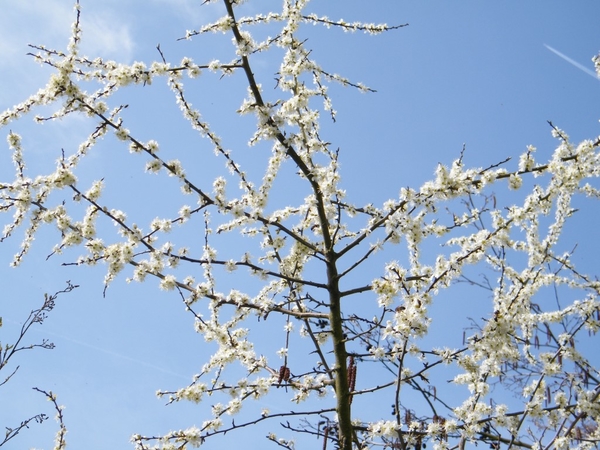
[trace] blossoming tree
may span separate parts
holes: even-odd
[[[418,188],[404,188],[384,205],[356,205],[340,184],[339,150],[325,137],[319,122],[337,118],[327,87],[334,82],[368,93],[369,87],[324,70],[298,33],[306,24],[374,34],[389,32],[403,27],[334,20],[307,12],[305,0],[284,0],[281,11],[247,17],[236,15],[239,0],[222,0],[225,16],[185,35],[185,39],[201,39],[208,33],[230,34],[235,52],[230,62],[182,60],[172,64],[158,47],[158,61],[128,65],[80,55],[80,3],[67,52],[35,46],[35,59],[56,69],[45,88],[0,115],[3,129],[40,109],[51,112],[34,118],[41,123],[79,115],[90,128],[87,137],[75,147],[61,151],[55,171],[29,176],[21,135],[6,131],[15,169],[14,180],[0,182],[1,211],[10,215],[2,235],[3,242],[23,227],[26,235],[13,263],[21,263],[41,226],[54,226],[59,233],[54,252],[79,266],[105,264],[107,288],[118,275],[132,281],[152,283],[181,297],[198,331],[215,351],[187,386],[158,394],[169,402],[195,402],[206,417],[202,423],[160,436],[133,435],[135,449],[180,449],[199,446],[227,433],[264,427],[267,439],[284,448],[300,447],[305,437],[318,438],[323,449],[395,448],[464,448],[471,442],[507,448],[595,448],[600,439],[600,375],[591,340],[600,325],[599,281],[578,269],[560,244],[561,233],[574,214],[573,196],[599,197],[595,179],[599,175],[598,138],[572,144],[565,132],[550,124],[558,145],[549,160],[536,161],[534,148],[529,146],[514,168],[507,161],[491,161],[488,167],[466,168],[461,154],[449,168],[438,164],[434,179]],[[118,158],[135,160],[168,189],[177,183],[181,193],[168,196],[172,214],[141,223],[111,204],[102,179],[86,184],[78,177],[79,165],[106,139],[129,149]],[[191,143],[174,150],[145,137],[152,131],[128,118],[122,92],[133,88],[150,90],[164,81],[169,87],[185,121],[200,138],[194,145],[209,146],[224,163],[224,169],[211,171],[211,179],[190,161]],[[248,137],[250,146],[269,150],[249,162],[246,148],[228,149],[227,130],[212,126],[190,100],[202,71],[213,77],[234,77],[248,89],[236,113],[253,118],[255,127]],[[488,304],[485,315],[463,331],[433,314],[436,300],[465,287]],[[269,52],[283,56],[275,68],[276,90],[264,91],[252,62]],[[270,412],[262,403],[266,397],[291,402],[290,412]],[[518,203],[502,208],[504,190],[515,190]],[[259,41],[250,31],[263,27],[276,33]],[[119,195],[137,195],[123,180]],[[449,335],[463,337],[454,348],[447,345]],[[57,448],[65,445],[63,415]],[[153,216],[155,204],[149,202],[143,209]],[[429,332],[437,325],[444,333]]]

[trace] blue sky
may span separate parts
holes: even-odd
[[[342,180],[352,199],[359,204],[382,202],[397,195],[400,186],[418,187],[431,177],[437,163],[451,164],[465,144],[466,166],[485,166],[512,155],[513,167],[528,143],[537,147],[540,160],[556,147],[546,120],[567,131],[575,142],[600,134],[599,118],[600,82],[576,64],[593,71],[591,57],[600,51],[600,4],[594,0],[563,2],[552,0],[520,2],[435,1],[421,2],[334,0],[313,0],[307,10],[337,18],[411,25],[376,37],[308,27],[305,32],[314,57],[327,70],[377,89],[372,95],[333,85],[330,91],[339,118],[334,125],[323,119],[327,139],[341,148]],[[0,308],[4,324],[0,332],[0,342],[9,342],[30,310],[40,306],[44,293],[60,290],[68,279],[82,287],[60,298],[43,327],[33,329],[27,339],[35,342],[46,336],[58,346],[52,351],[35,350],[18,355],[19,372],[8,385],[0,388],[0,425],[9,426],[42,410],[53,415],[43,397],[29,389],[34,386],[55,392],[65,409],[69,448],[129,448],[128,439],[135,432],[155,434],[200,423],[209,404],[164,406],[153,394],[155,390],[181,388],[203,364],[203,339],[193,332],[192,321],[175,294],[158,291],[156,283],[126,284],[127,271],[102,296],[104,267],[78,268],[59,266],[64,259],[46,258],[55,242],[52,230],[43,230],[21,268],[7,267],[19,244],[19,234],[0,245],[0,279],[4,287]],[[82,0],[83,53],[125,63],[156,60],[158,42],[169,60],[176,62],[188,53],[198,64],[216,58],[226,61],[231,55],[230,37],[176,41],[189,30],[221,16],[221,7],[201,7],[201,0],[131,0],[127,2]],[[73,16],[71,0],[3,0],[0,5],[0,111],[10,107],[43,86],[51,71],[32,62],[27,43],[65,49]],[[156,216],[158,206],[173,214],[167,190],[159,195],[140,162],[113,163],[118,154],[108,143],[81,166],[80,180],[88,182],[106,175],[117,187],[107,187],[107,198],[146,222]],[[137,86],[122,95],[132,106],[129,117],[148,139],[169,140],[173,154],[191,144],[193,137],[182,126],[166,88],[156,88],[151,96]],[[240,79],[201,79],[194,94],[206,117],[217,126],[231,147],[245,145],[248,122],[232,129],[230,123],[245,91]],[[36,126],[28,117],[9,127],[26,137],[24,142],[31,169],[47,171],[62,149],[76,144],[83,134],[78,122],[70,119],[54,126]],[[24,432],[6,448],[51,448],[56,425],[51,420]],[[598,239],[591,239],[576,257],[589,264],[599,248]],[[598,234],[594,222],[579,222],[569,238]],[[275,82],[268,58],[257,66],[265,86]],[[0,167],[2,179],[12,179],[10,160],[5,144]],[[280,2],[249,1],[245,11],[249,15]],[[143,105],[165,100],[165,107],[152,114]],[[200,176],[212,173],[212,161],[195,168]],[[240,156],[252,171],[253,153]],[[273,399],[272,410],[288,408]],[[267,445],[259,439],[251,449]]]

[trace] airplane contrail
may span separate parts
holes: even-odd
[[[49,330],[46,326],[42,331],[32,327],[32,331],[51,335],[64,340],[69,341],[80,346],[86,347],[95,351],[104,353],[114,357],[129,361],[172,376],[191,381],[192,376],[185,376],[156,365],[137,359],[116,352],[92,345],[88,343],[71,338]],[[7,322],[11,322],[18,325],[19,323],[8,319]]]
[[[545,47],[563,59],[584,72],[591,76],[600,82],[600,79],[596,73],[592,70],[585,66],[572,59],[550,46],[546,44],[544,44]]]
[[[160,372],[190,381],[192,377],[190,376],[187,377],[164,368],[132,357],[99,347],[62,335],[44,329],[44,333],[46,333],[74,343],[78,345],[122,359],[136,364],[141,365]]]
[[[63,340],[68,341],[80,346],[118,358],[129,361],[172,376],[185,380],[189,383],[191,382],[192,376],[185,376],[162,367],[137,359],[106,349],[81,341],[77,340],[49,330],[47,326],[42,329],[38,329],[34,327],[30,329],[37,333],[42,333],[54,336]],[[261,405],[276,413],[288,412],[288,409],[282,408],[280,404],[278,404],[266,401],[261,401]],[[6,318],[5,321],[17,325],[23,325],[18,322]]]
[[[46,327],[42,330],[34,330],[47,334],[69,341],[78,345],[122,359],[147,367],[166,374],[186,380],[189,383],[193,377],[191,376],[184,376],[159,366],[112,351],[99,347],[50,331]],[[277,412],[287,412],[288,410],[281,407],[281,405],[270,402],[262,401],[260,405],[267,407],[271,410]],[[18,322],[10,321],[14,323]]]

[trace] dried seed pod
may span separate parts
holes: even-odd
[[[279,386],[282,382],[283,381],[287,381],[289,378],[289,369],[284,365],[282,365],[279,370],[278,382]],[[286,377],[286,371],[287,373],[287,380]]]

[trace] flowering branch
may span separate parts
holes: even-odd
[[[201,424],[158,436],[133,435],[138,450],[204,445],[208,438],[251,427],[272,426],[272,418],[295,420],[281,424],[285,431],[316,437],[343,450],[380,447],[407,449],[433,443],[434,448],[465,448],[470,442],[528,448],[590,448],[600,442],[597,404],[600,374],[591,352],[578,342],[600,330],[600,284],[561,250],[560,239],[575,213],[572,200],[580,195],[598,199],[599,138],[572,144],[566,132],[550,124],[558,146],[547,162],[535,161],[536,149],[530,145],[511,169],[508,158],[484,167],[466,168],[462,153],[449,167],[439,163],[433,179],[416,188],[406,187],[382,205],[355,205],[340,184],[339,148],[334,150],[319,125],[322,112],[337,120],[327,86],[334,82],[369,93],[375,90],[321,68],[298,30],[307,24],[377,34],[405,27],[332,20],[309,12],[306,0],[284,1],[281,11],[238,18],[241,1],[223,0],[225,16],[186,35],[187,40],[216,32],[230,35],[235,56],[227,64],[215,59],[198,64],[188,57],[173,65],[158,45],[159,61],[127,65],[78,55],[81,36],[79,2],[71,42],[65,52],[34,45],[36,60],[55,69],[46,88],[0,115],[0,127],[13,123],[39,106],[57,105],[53,113],[36,121],[48,124],[71,115],[84,116],[89,133],[75,150],[62,150],[54,171],[29,178],[20,135],[9,131],[7,140],[13,156],[14,180],[0,183],[0,212],[12,212],[0,240],[8,240],[20,226],[26,226],[25,239],[13,262],[17,266],[31,248],[36,233],[45,223],[55,227],[59,237],[51,255],[66,265],[106,264],[105,289],[125,270],[133,271],[127,281],[157,280],[160,289],[178,294],[213,353],[186,387],[158,393],[170,403],[225,398],[208,406],[208,418]],[[127,213],[113,206],[119,201],[103,192],[111,174],[82,188],[80,162],[110,138],[117,147],[129,150],[114,158],[130,158],[160,183],[176,183],[188,202],[170,196],[167,214],[150,201],[140,207],[160,215],[144,226],[135,210]],[[166,158],[182,146],[168,129],[163,143],[142,136],[159,132],[130,118],[140,110],[113,97],[132,84],[149,91],[161,79],[169,87],[183,120],[201,138],[194,151],[212,150],[223,166],[210,180],[195,166],[209,166],[208,158],[181,153],[182,160]],[[229,148],[235,140],[228,122],[223,137],[192,103],[194,84],[203,71],[242,80],[248,91],[235,113],[256,118],[247,149]],[[457,330],[435,307],[459,281],[486,289],[488,310],[467,330]],[[283,59],[272,68],[277,83],[273,93],[262,90],[264,53],[277,48]],[[283,413],[254,412],[253,402],[285,395],[294,407]],[[275,36],[256,42],[250,28],[266,26],[277,27]],[[290,450],[298,444],[267,429],[267,440]],[[570,289],[564,301],[547,302],[547,288]],[[61,412],[50,393],[61,423],[57,447],[65,446]],[[391,420],[384,420],[379,403],[392,404]],[[463,342],[459,349],[447,346],[462,332]],[[524,400],[520,404],[507,400],[514,391]],[[508,198],[491,189],[518,191]],[[465,306],[460,299],[449,297],[458,310]],[[472,275],[474,270],[483,271],[483,282]],[[135,195],[130,187],[119,190],[124,195]],[[442,333],[429,332],[442,323]],[[283,182],[290,192],[277,191]],[[91,94],[83,88],[98,85]]]

